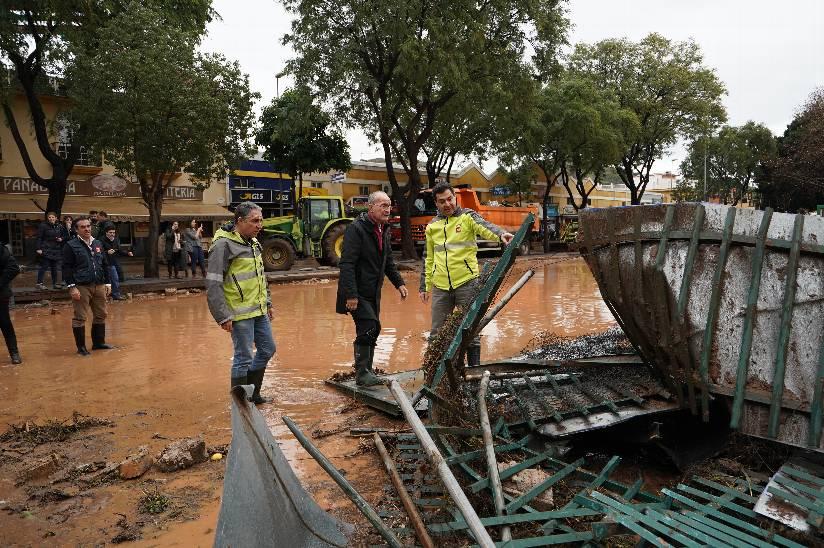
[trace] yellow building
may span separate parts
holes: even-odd
[[[141,254],[148,231],[149,213],[140,196],[139,185],[116,176],[113,168],[99,158],[92,157],[84,150],[70,173],[66,196],[61,214],[75,216],[88,214],[90,210],[106,211],[110,220],[116,222],[121,243],[135,246],[135,251]],[[4,114],[0,116],[0,241],[10,244],[14,255],[33,256],[37,226],[44,219],[48,192],[30,177]],[[161,217],[163,221],[196,219],[203,222],[207,235],[211,234],[213,222],[231,218],[231,213],[225,208],[227,193],[225,180],[213,181],[204,191],[196,190],[187,173],[179,173],[167,190]],[[52,166],[40,152],[30,123],[31,115],[26,101],[21,93],[9,98],[14,117],[36,173],[45,179],[52,176]],[[65,157],[69,137],[60,127],[60,113],[66,109],[68,102],[55,81],[43,89],[40,99],[49,122],[49,145],[56,153]]]

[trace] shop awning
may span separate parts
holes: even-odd
[[[25,220],[44,220],[44,213],[43,209],[46,207],[47,197],[38,195],[0,195],[0,219]]]
[[[62,214],[71,216],[86,215],[92,210],[105,210],[111,221],[124,222],[145,222],[149,220],[148,210],[140,198],[103,198],[68,196],[63,203]],[[163,203],[161,220],[185,220],[189,219],[206,220],[229,220],[233,214],[224,207],[214,204],[206,204],[197,201],[179,200],[170,200]],[[0,219],[42,220],[48,199],[45,195],[0,195]]]

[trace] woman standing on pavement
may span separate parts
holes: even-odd
[[[46,221],[42,222],[38,227],[37,244],[36,252],[40,260],[40,265],[38,270],[36,288],[41,289],[47,289],[43,283],[46,267],[50,269],[52,285],[55,290],[63,286],[59,279],[58,273],[61,269],[63,244],[69,238],[64,226],[58,222],[58,216],[53,212],[48,212]]]
[[[199,265],[203,279],[206,277],[205,260],[202,244],[202,239],[203,227],[201,223],[199,226],[196,220],[192,219],[190,223],[190,227],[185,230],[184,234],[186,249],[190,256],[191,269],[193,278],[196,276],[196,266]]]
[[[73,227],[73,217],[69,215],[65,215],[63,218],[63,224],[68,235],[67,239],[64,241],[64,245],[68,239],[76,237],[76,233]]]
[[[16,261],[6,245],[0,243],[0,326],[11,360],[11,364],[21,364],[22,362],[18,349],[15,331],[11,320],[9,308],[12,294],[11,285],[12,280],[21,272]]]
[[[164,253],[167,264],[168,273],[168,277],[172,279],[172,272],[174,272],[174,278],[179,279],[179,272],[183,271],[188,278],[188,273],[185,267],[185,256],[183,236],[179,229],[179,223],[175,220],[165,232],[165,246]]]

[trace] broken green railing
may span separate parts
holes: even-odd
[[[460,359],[465,351],[466,347],[480,324],[495,295],[502,284],[507,273],[514,262],[516,251],[527,236],[534,219],[533,215],[529,214],[511,241],[506,247],[500,259],[488,277],[486,282],[468,310],[451,343],[447,349],[438,366],[429,388],[433,390],[437,388],[447,370],[452,366],[454,361]],[[419,392],[413,400],[413,405],[424,395]]]

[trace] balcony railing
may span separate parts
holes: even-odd
[[[102,166],[102,155],[97,154],[97,155],[91,153],[85,146],[80,146],[80,153],[75,163],[76,166],[98,167]],[[53,144],[56,153],[62,158],[67,158],[69,151],[71,147],[71,143],[58,142]]]

